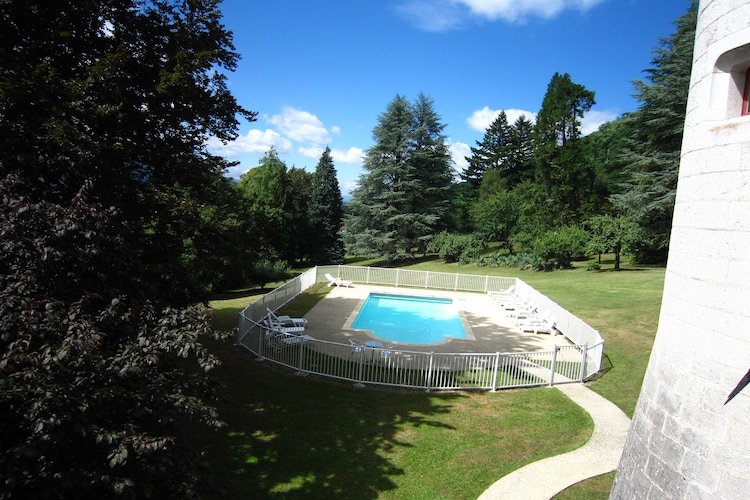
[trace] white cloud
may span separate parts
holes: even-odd
[[[525,115],[527,119],[533,122],[536,118],[536,113],[518,109],[492,110],[485,105],[482,109],[474,111],[470,117],[466,120],[468,125],[473,129],[480,132],[485,132],[500,113],[501,111],[505,111],[507,119],[509,124],[513,124],[521,115]]]
[[[317,117],[309,112],[290,107],[284,107],[281,114],[274,115],[267,119],[269,122],[277,127],[281,134],[297,142],[310,143],[314,145],[319,145],[328,143],[331,139],[329,133]]]
[[[350,147],[348,150],[344,151],[334,149],[330,152],[334,162],[337,162],[349,164],[361,164],[363,160],[364,153],[362,149],[354,147]]]
[[[465,24],[464,19],[465,8],[460,3],[453,0],[409,0],[397,7],[397,12],[410,21],[416,24],[419,29],[431,32],[442,32],[458,28]]]
[[[341,129],[339,126],[335,125],[331,127],[331,133],[338,135],[342,134],[341,133]]]
[[[585,113],[581,121],[581,134],[585,136],[598,130],[600,126],[607,122],[615,120],[620,115],[615,111],[611,110],[597,111],[596,110]]]
[[[558,15],[565,10],[574,9],[584,12],[607,0],[434,0],[430,1],[422,0],[407,0],[397,9],[400,13],[412,21],[421,29],[429,31],[445,31],[463,26],[471,18],[482,20],[494,21],[499,19],[511,23],[524,21],[530,17],[538,17],[544,19],[549,19]]]
[[[350,164],[362,164],[364,153],[362,149],[354,147],[351,147],[345,151],[337,149],[332,149],[330,154],[334,162]],[[324,148],[317,146],[310,146],[308,147],[302,147],[298,148],[298,152],[305,157],[319,159],[324,152]]]
[[[468,167],[468,161],[464,158],[471,155],[470,145],[460,142],[454,142],[456,143],[449,142],[448,146],[450,154],[454,163],[454,168],[457,172],[461,172]]]
[[[292,150],[292,143],[287,139],[274,130],[267,129],[264,131],[257,129],[252,129],[245,136],[240,136],[233,141],[223,144],[217,138],[212,138],[208,143],[208,148],[217,154],[229,157],[236,157],[245,153],[264,153],[273,147],[280,153],[288,152]]]
[[[555,17],[563,11],[569,9],[574,9],[586,11],[606,0],[453,0],[456,2],[467,6],[473,15],[490,20],[501,19],[510,22],[521,21],[528,17],[540,17],[544,19]]]

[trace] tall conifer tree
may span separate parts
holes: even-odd
[[[446,227],[449,208],[448,195],[452,180],[451,161],[442,131],[444,127],[434,109],[432,100],[421,94],[414,106],[398,94],[380,117],[373,133],[375,145],[367,151],[363,166],[366,172],[360,178],[350,203],[351,214],[347,222],[347,236],[350,252],[358,255],[371,254],[393,259],[401,255],[410,255],[415,248],[424,249],[429,238]]]
[[[339,264],[344,262],[344,244],[340,233],[343,217],[343,201],[330,149],[328,146],[319,159],[313,178],[313,185],[309,207],[310,239],[310,246],[309,256],[312,264]]]

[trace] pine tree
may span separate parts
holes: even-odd
[[[440,118],[434,108],[434,101],[421,93],[412,107],[414,118],[412,137],[412,154],[410,164],[413,174],[412,189],[410,193],[412,216],[408,226],[411,240],[406,248],[416,248],[424,254],[427,244],[432,237],[447,227],[451,206],[450,191],[454,176],[451,159],[443,132],[445,125],[440,122]]]
[[[476,188],[480,185],[485,172],[489,170],[502,170],[509,158],[512,133],[512,128],[508,123],[506,113],[502,110],[486,130],[482,140],[476,142],[476,147],[471,147],[471,156],[465,157],[469,164],[468,168],[461,175],[462,179]]]
[[[518,118],[514,124],[508,124],[506,112],[501,111],[486,131],[482,140],[476,142],[477,146],[471,148],[472,155],[465,158],[469,163],[469,167],[461,174],[461,178],[475,190],[481,185],[486,173],[490,171],[496,171],[504,181],[505,187],[510,188],[522,180],[532,178],[534,170],[533,163],[533,124],[523,115]]]
[[[343,263],[345,254],[343,241],[340,233],[343,219],[343,201],[330,149],[328,146],[319,159],[313,178],[313,184],[309,208],[309,224],[311,229],[309,243],[309,257],[312,264],[338,264]]]
[[[410,256],[415,248],[424,249],[429,238],[443,229],[447,223],[449,208],[448,194],[452,180],[451,161],[447,151],[442,125],[430,99],[421,94],[414,106],[398,94],[380,117],[373,133],[375,145],[367,151],[363,165],[365,172],[360,178],[349,205],[351,214],[347,221],[347,241],[350,253],[358,255],[374,255],[383,256],[390,260],[405,255]]]

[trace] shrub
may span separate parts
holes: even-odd
[[[483,247],[482,241],[473,235],[462,235],[454,234],[443,231],[435,236],[430,242],[427,247],[427,251],[434,252],[447,263],[456,262],[464,255],[463,261],[467,263],[476,258]]]
[[[548,262],[554,260],[556,261],[559,268],[570,268],[571,261],[574,256],[585,255],[587,243],[589,239],[588,233],[577,225],[566,226],[546,233],[535,240],[534,245],[534,252]]]

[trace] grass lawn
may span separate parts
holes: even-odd
[[[215,374],[225,386],[227,397],[217,405],[228,426],[217,432],[195,436],[196,441],[209,449],[209,464],[216,473],[224,498],[400,498],[451,499],[474,498],[497,479],[527,463],[579,447],[590,435],[593,426],[587,414],[556,390],[544,388],[502,391],[494,393],[400,391],[374,388],[356,389],[351,384],[298,376],[257,360],[228,341],[211,345],[224,363]],[[444,264],[434,259],[419,259],[407,266],[412,269],[471,274],[517,276],[600,330],[606,344],[603,376],[588,385],[632,415],[655,334],[664,276],[663,268],[596,272],[577,269],[547,273]],[[236,327],[237,312],[261,292],[239,291],[213,301],[215,327],[226,330]],[[560,498],[607,498],[613,475],[589,480],[561,494]],[[322,285],[284,309],[284,314],[302,315],[328,292]]]

